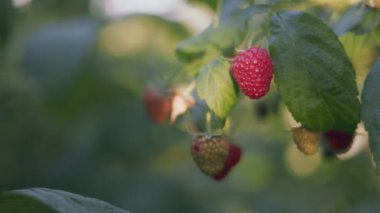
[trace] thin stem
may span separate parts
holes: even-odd
[[[206,131],[207,133],[211,133],[211,128],[212,130],[211,123],[212,121],[211,116],[211,112],[208,110],[206,114]]]

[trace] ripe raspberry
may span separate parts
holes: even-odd
[[[216,180],[220,180],[224,178],[227,175],[231,168],[235,166],[240,160],[241,154],[241,148],[233,144],[230,144],[229,154],[224,164],[224,167],[222,171],[212,177]]]
[[[202,172],[207,175],[210,176],[216,180],[220,180],[224,178],[228,173],[232,167],[236,165],[240,161],[241,152],[240,148],[237,146],[229,143],[227,139],[223,136],[214,136],[202,135],[200,136],[194,136],[192,142],[192,147],[191,152],[194,160]]]
[[[354,136],[353,134],[349,134],[345,132],[333,130],[330,130],[326,132],[325,131],[324,135],[327,140],[328,146],[335,154],[341,154],[346,152],[350,149],[353,142],[353,138]]]
[[[151,120],[157,123],[163,123],[169,120],[171,115],[172,109],[173,93],[169,92],[160,92],[152,88],[147,88],[144,94],[144,101],[145,109],[148,115]]]
[[[273,65],[270,57],[268,53],[264,48],[253,47],[249,49],[241,52],[236,55],[232,62],[231,71],[232,75],[239,87],[245,95],[252,99],[258,99],[267,94],[270,88],[270,84],[273,77]]]
[[[297,147],[300,151],[306,155],[312,155],[316,153],[319,149],[319,145],[320,135],[319,133],[309,131],[302,127],[298,127],[300,128],[294,128],[292,131],[293,136],[293,140],[297,146]]]

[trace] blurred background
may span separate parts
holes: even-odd
[[[191,136],[176,125],[167,124],[156,125],[147,118],[142,102],[142,95],[147,84],[164,79],[180,69],[182,65],[175,57],[174,50],[178,42],[205,29],[214,19],[217,1],[182,0],[0,0],[0,189],[5,190],[38,187],[45,187],[64,190],[100,199],[133,212],[352,212],[373,212],[380,207],[380,180],[376,175],[366,147],[366,134],[358,134],[351,152],[337,160],[324,160],[319,156],[305,157],[297,151],[291,139],[289,123],[284,120],[288,115],[274,93],[260,102],[252,102],[242,97],[232,114],[230,139],[243,148],[243,158],[224,181],[217,182],[202,174],[197,168],[190,155]]]

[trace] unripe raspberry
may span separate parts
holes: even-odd
[[[300,128],[294,128],[292,131],[293,136],[293,140],[299,150],[306,155],[312,155],[318,152],[320,144],[319,145],[320,138],[320,134],[316,132],[312,132],[302,127],[298,127]]]
[[[232,144],[223,136],[198,135],[193,137],[192,142],[192,146],[191,153],[194,160],[201,171],[205,174],[212,177],[217,180],[221,180],[227,175],[231,168],[237,164],[240,160],[241,152],[240,148]]]
[[[272,61],[268,53],[264,48],[253,47],[249,49],[238,53],[234,58],[232,62],[231,69],[231,73],[235,81],[238,85],[241,91],[247,96],[252,99],[258,99],[266,95],[270,88],[270,84],[273,77],[273,66]]]

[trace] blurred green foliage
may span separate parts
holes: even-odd
[[[8,36],[8,32],[10,31],[13,13],[14,12],[13,9],[11,0],[4,0],[0,2],[0,47],[5,44],[6,41]]]
[[[158,126],[149,121],[145,114],[141,98],[145,85],[166,79],[182,66],[173,55],[176,44],[190,35],[184,25],[153,16],[129,16],[122,19],[104,21],[90,15],[88,8],[88,1],[36,0],[29,7],[15,10],[8,6],[11,1],[1,1],[0,14],[0,35],[7,45],[1,45],[0,60],[0,189],[5,190],[35,187],[46,187],[64,190],[104,200],[119,207],[136,212],[372,212],[380,207],[380,183],[373,169],[368,153],[363,151],[349,160],[329,161],[307,160],[301,156],[292,163],[289,153],[295,149],[290,139],[289,126],[280,118],[286,115],[281,104],[277,113],[269,113],[263,118],[257,116],[255,104],[242,98],[232,113],[230,138],[243,148],[243,157],[240,163],[223,182],[215,182],[199,172],[190,155],[190,136],[174,125],[167,124]],[[278,101],[271,101],[272,94],[264,107],[277,108]],[[318,165],[310,172],[301,172],[310,170],[311,165]]]

